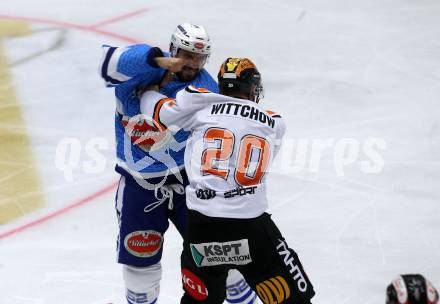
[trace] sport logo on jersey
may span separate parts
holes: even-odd
[[[133,144],[137,146],[141,149],[147,152],[157,150],[159,149],[168,143],[171,137],[171,133],[167,130],[161,130],[154,120],[148,119],[145,115],[139,114],[132,117],[126,116],[122,116],[122,123],[124,127],[126,133],[130,138]]]
[[[136,231],[129,234],[125,237],[124,241],[124,245],[128,252],[135,256],[140,257],[150,257],[155,255],[160,249],[162,245],[163,239],[162,235],[158,231],[148,230],[146,231]]]
[[[237,196],[244,196],[250,194],[255,194],[255,190],[257,187],[258,186],[254,186],[250,187],[239,187],[235,189],[228,191],[224,193],[224,198],[231,198]]]
[[[217,242],[194,244],[189,244],[194,261],[198,267],[220,265],[224,264],[243,265],[250,263],[252,259],[250,255],[249,247],[247,238],[235,241],[225,242],[221,243]]]

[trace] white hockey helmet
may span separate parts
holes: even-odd
[[[176,56],[178,49],[182,49],[194,53],[205,54],[209,57],[211,50],[211,43],[209,35],[206,31],[202,26],[194,25],[188,23],[184,23],[178,25],[171,37],[170,49],[170,53],[172,57]]]

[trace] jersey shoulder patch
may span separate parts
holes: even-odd
[[[190,93],[210,93],[212,92],[205,88],[198,88],[194,86],[190,85],[185,88],[186,91]]]
[[[280,117],[282,116],[277,113],[273,111],[269,110],[265,110],[266,114],[267,114],[271,117],[276,118],[282,118]]]

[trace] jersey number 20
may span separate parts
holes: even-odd
[[[269,142],[265,139],[251,134],[241,137],[237,160],[235,166],[235,179],[238,184],[244,186],[250,186],[259,184],[264,175],[268,165],[270,156],[270,147]],[[220,140],[220,146],[217,148],[208,148],[203,151],[202,156],[202,162],[201,170],[204,175],[210,174],[218,176],[226,180],[229,175],[229,169],[222,169],[218,167],[214,167],[214,163],[218,163],[222,161],[228,161],[232,155],[234,149],[235,139],[233,132],[228,129],[218,128],[211,128],[206,131],[203,139],[205,143],[213,143]],[[249,170],[251,165],[251,159],[258,157],[253,166],[253,170]]]

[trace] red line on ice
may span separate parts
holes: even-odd
[[[83,25],[62,21],[49,19],[29,17],[19,16],[0,15],[0,19],[14,20],[21,21],[25,21],[33,23],[41,23],[60,26],[62,27],[74,29],[89,32],[94,33],[105,36],[114,38],[130,43],[139,43],[139,40],[112,32],[98,29],[87,25]]]
[[[95,29],[99,27],[123,20],[123,19],[127,19],[144,13],[150,10],[149,8],[143,8],[123,15],[114,17],[89,26],[89,28],[93,28]]]
[[[45,222],[51,219],[61,215],[73,209],[81,206],[86,204],[103,195],[113,190],[117,186],[118,182],[115,182],[109,185],[94,193],[86,197],[72,203],[71,203],[64,207],[60,209],[50,213],[40,218],[20,226],[7,231],[0,234],[0,240],[4,238],[8,237],[32,227]]]
[[[53,218],[61,215],[75,208],[82,206],[107,193],[114,189],[117,185],[117,181],[84,198],[69,204],[63,208],[53,212],[33,221],[7,231],[0,233],[0,240],[18,233],[42,223],[43,223]],[[0,15],[0,19],[14,20],[31,22],[32,23],[41,23],[53,25],[94,33],[101,35],[118,39],[130,43],[139,43],[139,40],[126,36],[111,32],[98,29],[95,27],[102,25],[103,23],[92,26],[87,26],[63,21],[48,19],[30,17],[18,16]],[[123,17],[127,18],[131,16],[120,16],[119,18]],[[135,15],[133,11],[132,15]],[[139,15],[141,12],[137,12]]]

